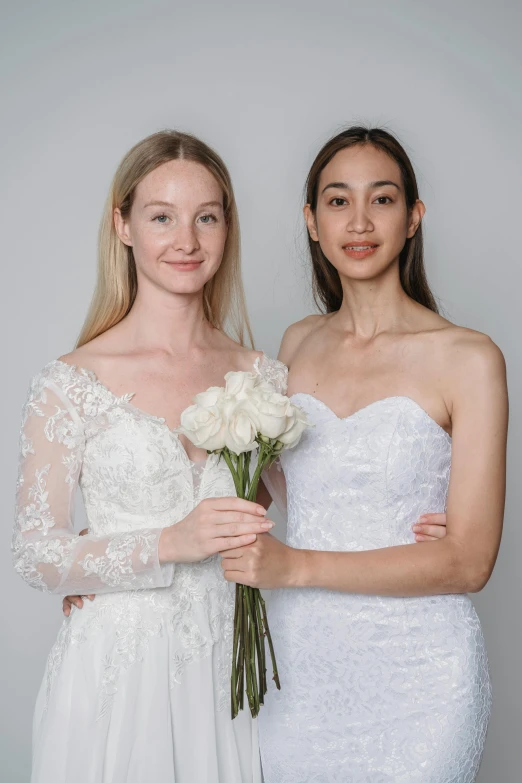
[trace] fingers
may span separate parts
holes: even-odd
[[[446,521],[447,515],[444,513],[429,513],[421,516],[417,524],[426,524],[435,525],[446,526]]]
[[[245,548],[235,548],[235,549],[222,552],[218,553],[221,554],[223,559],[222,562],[222,567],[225,567],[224,563],[231,559],[235,559],[236,560],[244,555]]]
[[[265,508],[259,504],[250,501],[235,497],[226,497],[224,498],[215,498],[202,502],[211,504],[211,507],[217,510],[224,511],[235,511],[258,516],[264,516],[267,512]]]
[[[230,570],[224,572],[224,576],[227,581],[247,585],[249,585],[249,581],[245,573],[238,571]]]
[[[82,536],[87,535],[89,531],[88,532],[88,528],[86,528],[81,531],[80,531],[79,535]]]
[[[62,606],[62,610],[65,616],[69,616],[71,611],[72,605],[76,606],[80,610],[83,606],[83,601],[81,596],[67,596],[63,599]]]
[[[265,533],[273,527],[274,523],[269,520],[257,521],[250,523],[234,523],[218,524],[214,529],[215,538],[235,537],[243,535],[260,534]]]
[[[247,535],[242,535],[234,537],[222,538],[215,539],[216,548],[216,552],[222,552],[246,546],[255,542],[258,537],[254,534],[249,534]]]
[[[64,597],[62,604],[62,610],[65,616],[69,616],[73,605],[79,609],[83,609],[83,599],[87,598],[92,601],[95,597],[94,593],[89,595],[83,596],[77,595]]]
[[[446,527],[446,513],[437,513],[435,514],[426,514],[420,517],[419,521],[412,528],[415,534],[416,541],[431,541],[444,538],[447,532]]]
[[[433,525],[429,525],[425,524],[427,525],[422,525],[415,529],[418,534],[421,535],[427,536],[433,539],[440,539],[444,538],[446,534],[446,530],[445,526]]]
[[[264,517],[260,519],[260,515],[237,511],[228,512],[216,514],[216,520],[217,524],[222,525],[229,523],[233,523],[237,525],[250,524],[258,525],[268,521]]]

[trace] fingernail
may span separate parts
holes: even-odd
[[[266,521],[261,523],[261,527],[264,529],[271,529],[274,525],[274,523],[270,521]]]
[[[412,529],[415,531],[420,531],[421,527],[419,524],[415,524]]]
[[[419,522],[424,523],[426,523],[428,521],[426,516],[422,516],[419,518]]]
[[[267,510],[262,507],[258,507],[257,509],[257,513],[264,516],[267,512],[265,511]]]

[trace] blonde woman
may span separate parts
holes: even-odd
[[[94,594],[97,599],[70,613],[51,652],[37,702],[34,723],[32,783],[174,783],[259,783],[260,767],[255,724],[246,710],[231,722],[229,710],[229,679],[233,594],[223,577],[218,552],[251,543],[272,526],[260,505],[237,499],[227,467],[175,434],[181,413],[197,392],[221,383],[229,370],[255,370],[283,387],[285,367],[244,346],[243,333],[250,333],[240,277],[238,220],[230,177],[221,159],[199,139],[169,130],[144,139],[125,156],[115,176],[101,226],[98,286],[76,350],[49,364],[33,379],[23,418],[17,521],[13,544],[16,571],[32,586],[54,594]],[[80,538],[73,530],[73,503],[78,483],[82,489],[90,533]]]

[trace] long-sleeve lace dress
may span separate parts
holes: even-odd
[[[33,730],[33,783],[259,783],[260,772],[256,724],[245,710],[232,722],[228,705],[234,597],[232,587],[224,580],[218,555],[198,563],[159,565],[158,544],[162,528],[182,520],[203,498],[235,495],[228,467],[213,454],[204,463],[191,463],[177,435],[162,420],[131,405],[132,394],[116,397],[89,372],[55,360],[33,379],[23,415],[20,468],[13,550],[16,571],[33,587],[55,594],[97,594],[65,619],[50,653],[36,705]],[[284,387],[286,367],[263,355],[253,367],[280,390]],[[90,533],[80,538],[72,527],[77,484],[81,487]]]

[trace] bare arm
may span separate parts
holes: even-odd
[[[451,372],[453,455],[447,510],[447,535],[429,546],[413,547],[408,545],[361,552],[328,552],[292,549],[279,543],[272,536],[264,537],[254,545],[226,556],[224,564],[227,579],[263,587],[312,586],[354,593],[399,596],[406,596],[472,592],[482,589],[491,575],[499,547],[504,507],[507,418],[507,395],[504,363],[500,351],[485,337],[479,345],[457,347],[453,355]]]

